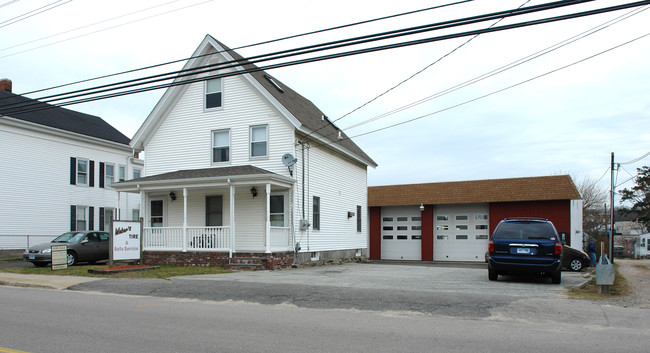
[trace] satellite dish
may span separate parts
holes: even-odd
[[[288,167],[292,167],[297,161],[297,159],[292,155],[288,153],[282,156],[282,163]]]

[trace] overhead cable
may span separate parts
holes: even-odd
[[[248,64],[256,64],[266,61],[282,59],[293,56],[309,54],[324,50],[338,49],[343,47],[426,32],[494,19],[504,16],[506,17],[541,11],[560,6],[567,6],[577,3],[574,1],[559,2],[534,6],[519,10],[511,10],[480,16],[409,28],[325,43],[250,57],[240,62],[236,60],[193,68],[102,86],[39,98],[39,102],[46,103],[65,100],[68,101],[56,104],[61,106],[86,102],[169,87],[201,81],[214,78],[233,76],[233,73],[216,74],[194,79],[179,80],[178,79],[228,68],[233,68]],[[428,43],[484,33],[494,32],[587,16],[640,5],[633,3],[623,5],[519,23],[446,35],[390,44],[374,47],[274,64],[242,71],[235,74],[265,70],[330,59]],[[136,89],[130,89],[133,87],[167,81],[173,78],[175,82]],[[104,94],[98,96],[70,101],[73,99],[96,94]],[[106,92],[126,89],[130,90],[105,95]],[[638,3],[647,4],[650,0],[646,0]],[[586,2],[591,0],[582,0]]]

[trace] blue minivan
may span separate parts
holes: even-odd
[[[488,250],[488,279],[495,282],[500,275],[536,274],[546,276],[551,278],[552,283],[557,284],[561,283],[562,255],[563,246],[554,225],[546,219],[532,218],[506,218],[497,225],[489,241]]]

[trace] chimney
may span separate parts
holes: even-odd
[[[3,91],[12,92],[12,81],[8,79],[4,78],[2,79],[0,79],[0,90]]]

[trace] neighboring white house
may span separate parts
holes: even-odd
[[[43,103],[11,93],[12,82],[4,78],[0,83],[0,138],[2,142],[0,188],[3,192],[3,199],[0,205],[0,249],[23,249],[30,245],[49,241],[59,234],[71,230],[108,230],[111,220],[117,216],[116,209],[120,211],[119,216],[123,219],[139,218],[139,198],[131,195],[118,200],[119,194],[108,186],[117,181],[137,176],[143,167],[142,161],[132,158],[132,148],[127,144],[131,140],[100,118]]]
[[[368,245],[367,212],[367,167],[376,167],[375,162],[335,127],[314,104],[210,36],[206,36],[182,70],[187,73],[177,77],[132,139],[131,145],[137,152],[146,151],[144,178],[114,184],[116,190],[140,194],[144,224],[144,262],[149,263],[198,264],[220,265],[224,264],[247,265],[269,269],[287,267],[296,261],[365,255]]]

